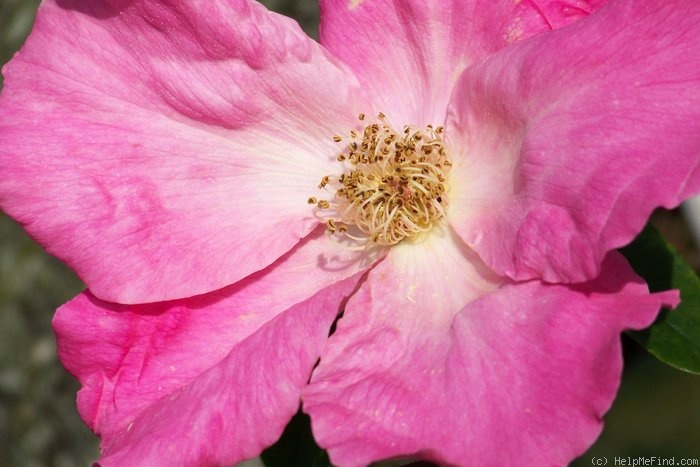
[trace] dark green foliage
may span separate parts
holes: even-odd
[[[651,291],[660,291],[678,288],[681,292],[682,303],[673,311],[663,310],[653,326],[641,332],[631,332],[630,335],[661,361],[682,370],[700,374],[700,281],[694,271],[680,256],[659,234],[653,227],[649,226],[632,244],[621,250],[633,267],[647,282]]]
[[[316,445],[311,432],[309,417],[300,411],[293,418],[287,426],[283,434],[278,442],[264,451],[261,457],[267,467],[324,467],[331,466],[327,454]]]

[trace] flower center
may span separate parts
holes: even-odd
[[[445,128],[428,125],[422,129],[406,125],[400,133],[386,123],[384,114],[380,113],[376,122],[365,124],[365,114],[360,114],[358,118],[364,126],[363,131],[351,130],[348,137],[334,136],[334,141],[343,145],[343,149],[336,157],[343,169],[340,176],[324,176],[318,187],[332,193],[330,199],[309,198],[308,203],[318,206],[317,216],[324,220],[328,231],[332,235],[341,235],[360,243],[360,248],[395,245],[404,239],[429,231],[436,221],[443,217],[448,204],[446,179],[452,165],[446,154],[442,136]]]

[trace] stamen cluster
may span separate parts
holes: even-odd
[[[452,165],[447,156],[442,137],[444,128],[428,125],[421,129],[406,125],[400,133],[386,123],[384,114],[380,113],[376,122],[365,124],[363,131],[351,130],[348,137],[334,136],[334,141],[343,144],[344,149],[337,157],[344,170],[339,177],[324,176],[318,187],[333,192],[334,196],[330,200],[309,198],[308,202],[317,206],[320,217],[324,219],[329,234],[341,234],[361,243],[361,247],[377,245],[386,246],[394,245],[405,239],[429,230],[436,221],[444,216],[448,204],[446,179]],[[364,123],[365,115],[360,113],[359,120]]]

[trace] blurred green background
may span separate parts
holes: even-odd
[[[49,324],[54,309],[81,291],[82,285],[70,270],[46,254],[12,221],[0,213],[0,466],[63,466],[88,465],[97,456],[97,440],[79,419],[75,410],[75,394],[79,386],[62,368],[55,354],[55,341]],[[592,449],[573,464],[578,466],[591,465],[591,456],[608,456],[612,465],[612,456],[648,456],[700,458],[700,378],[671,369],[653,359],[632,342],[625,340],[626,364],[625,374],[618,398],[606,419],[606,429]],[[29,32],[38,0],[0,0],[0,63],[7,62]],[[658,212],[653,222],[698,270],[700,258],[678,212]],[[295,17],[311,35],[316,36],[318,15],[315,0],[269,0],[262,3],[287,15]]]

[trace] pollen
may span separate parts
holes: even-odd
[[[316,201],[315,197],[308,198],[309,204],[316,204],[317,216],[326,226],[328,234],[335,237],[344,236],[360,244],[359,248],[368,248],[374,246],[390,246],[429,231],[436,222],[444,216],[448,205],[448,188],[447,179],[452,165],[448,157],[443,140],[444,127],[429,125],[423,127],[405,126],[398,132],[388,123],[384,114],[380,112],[374,120],[360,113],[358,127],[350,130],[347,136],[334,135],[332,139],[342,147],[336,158],[340,166],[339,175],[325,175],[317,186],[328,193],[327,200]]]

